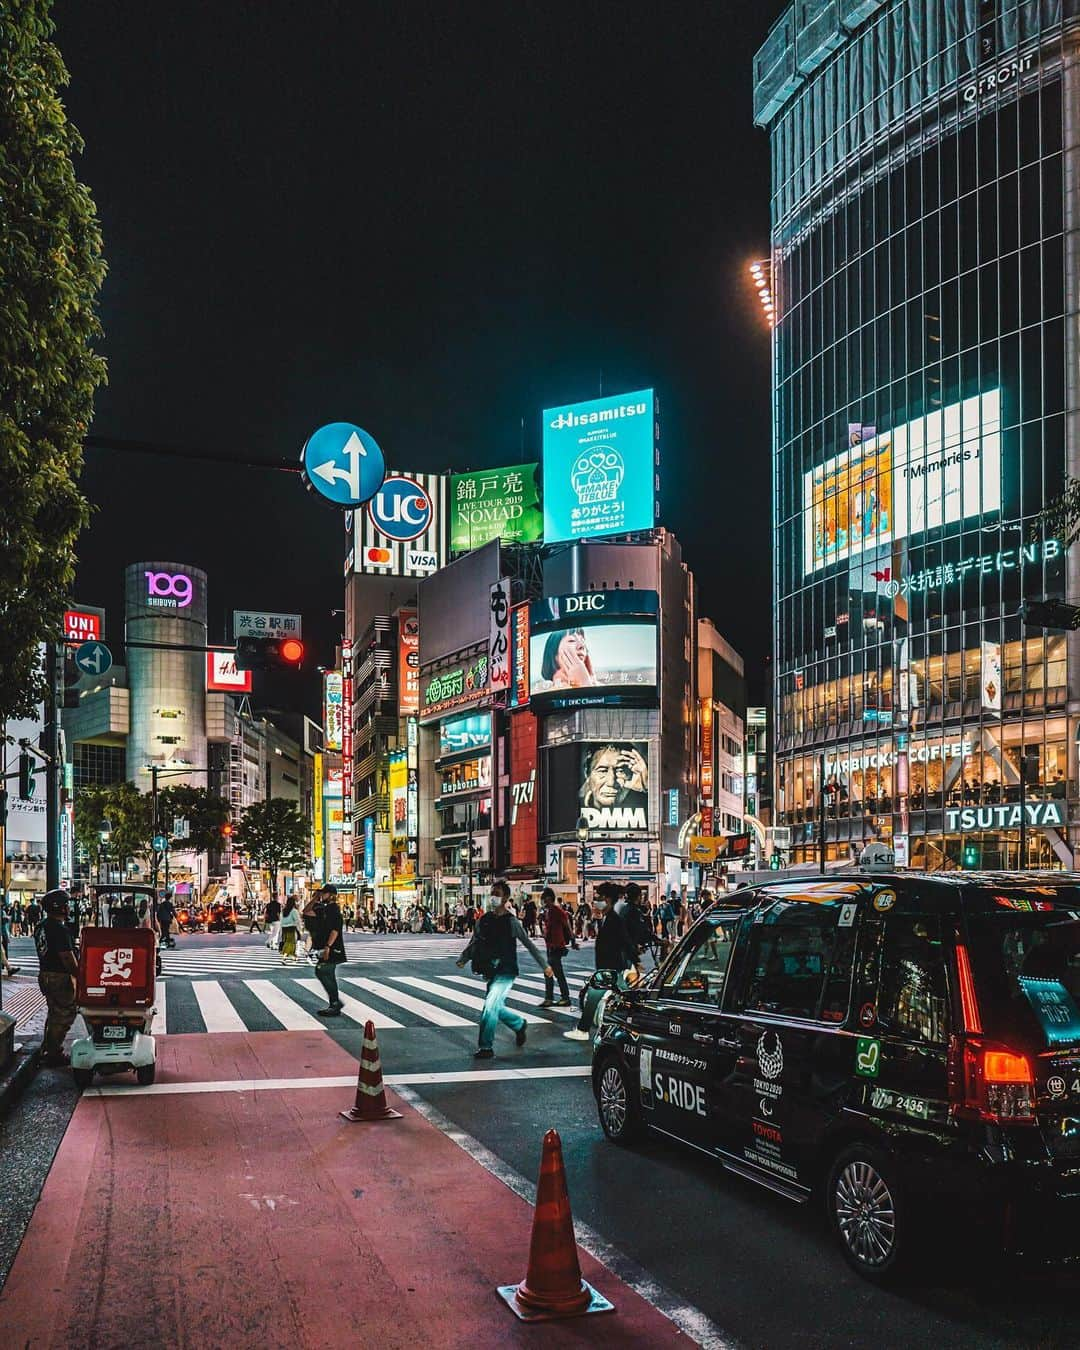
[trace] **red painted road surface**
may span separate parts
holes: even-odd
[[[0,1302],[0,1341],[10,1347],[260,1347],[377,1347],[381,1350],[512,1345],[656,1347],[692,1344],[668,1319],[582,1252],[582,1275],[616,1304],[616,1314],[533,1326],[519,1324],[494,1291],[525,1276],[533,1210],[423,1118],[390,1093],[403,1121],[349,1125],[337,1113],[353,1103],[348,1090],[319,1088],[276,1089],[82,1099],[71,1120]],[[159,1037],[158,1083],[355,1075],[358,1063],[324,1034],[280,1033]]]

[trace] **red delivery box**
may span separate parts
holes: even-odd
[[[155,951],[156,936],[151,929],[124,929],[89,927],[82,930],[77,992],[77,999],[80,1004],[108,1007],[144,1007],[152,1004],[154,997]]]

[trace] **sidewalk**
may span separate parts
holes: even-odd
[[[337,1112],[353,1102],[348,1088],[304,1086],[304,1080],[355,1076],[357,1061],[321,1034],[253,1033],[159,1038],[158,1084],[184,1082],[196,1092],[86,1095],[77,1106],[0,1301],[0,1321],[8,1343],[25,1347],[192,1346],[446,1348],[512,1345],[657,1347],[692,1344],[662,1314],[582,1252],[582,1274],[616,1304],[616,1314],[528,1327],[518,1322],[495,1294],[496,1285],[518,1281],[525,1274],[533,1210],[421,1116],[389,1094],[403,1121],[351,1126]],[[213,1090],[238,1079],[288,1080],[288,1086],[243,1092]]]

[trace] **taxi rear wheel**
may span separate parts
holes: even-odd
[[[616,1144],[624,1145],[634,1142],[643,1134],[638,1102],[633,1092],[628,1074],[621,1061],[610,1057],[601,1067],[598,1078],[597,1101],[600,1122],[605,1135]]]
[[[831,1227],[849,1264],[863,1277],[882,1284],[895,1279],[907,1264],[909,1223],[900,1186],[892,1161],[887,1154],[868,1145],[853,1144],[838,1155],[830,1171],[825,1191],[826,1206]]]

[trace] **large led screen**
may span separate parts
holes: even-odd
[[[593,694],[602,702],[606,693],[654,693],[657,682],[656,629],[654,623],[593,624],[553,629],[549,632],[533,633],[530,638],[530,696]]]
[[[654,392],[650,389],[547,410],[543,413],[543,495],[545,543],[551,543],[652,529],[655,524],[655,435]]]
[[[961,401],[887,432],[860,438],[841,454],[804,474],[803,494],[804,571],[808,573],[883,545],[1001,508],[1001,391],[996,389]]]
[[[557,834],[575,830],[579,816],[584,816],[591,830],[602,832],[617,831],[649,832],[649,748],[647,741],[606,740],[556,746],[545,752],[545,771],[548,833]]]
[[[535,543],[542,538],[543,520],[539,501],[538,464],[528,463],[509,467],[452,475],[450,479],[450,549],[455,555],[480,547],[497,537],[505,543]]]
[[[440,749],[440,756],[445,756],[490,745],[491,739],[491,713],[478,713],[465,715],[442,722],[439,727]]]

